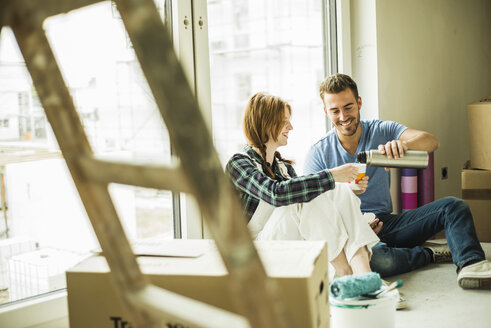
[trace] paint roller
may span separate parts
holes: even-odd
[[[348,275],[337,278],[331,283],[330,288],[330,292],[333,297],[337,299],[342,299],[359,297],[359,296],[376,292],[382,287],[382,282],[381,278],[379,274],[374,272],[367,273]]]

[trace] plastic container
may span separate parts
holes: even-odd
[[[357,163],[353,163],[358,169],[358,174],[356,179],[348,182],[349,187],[353,190],[360,190],[359,185],[358,187],[358,182],[365,176],[366,172],[366,164]]]
[[[342,299],[340,300],[330,297],[330,328],[395,328],[395,320],[396,306],[399,295],[398,290],[391,290],[378,298],[372,299]]]

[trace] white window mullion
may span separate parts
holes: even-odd
[[[194,53],[192,19],[192,0],[172,0],[173,34],[174,49],[180,61],[193,92],[195,92],[194,85],[195,87],[194,68]]]
[[[212,113],[211,106],[210,70],[209,50],[208,29],[207,2],[206,0],[193,0],[193,17],[194,39],[195,76],[195,81],[197,98],[202,112],[209,129],[211,130]]]
[[[175,50],[193,91],[196,96],[206,123],[211,132],[211,103],[209,66],[207,17],[206,6],[206,0],[173,0],[173,17],[175,21],[173,32]],[[181,217],[182,237],[192,239],[203,238],[203,222],[200,211],[194,198],[189,195],[181,195],[182,205],[181,203],[182,213]]]

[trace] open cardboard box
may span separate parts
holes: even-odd
[[[133,245],[134,253],[148,255],[137,257],[143,273],[148,276],[153,284],[179,294],[237,313],[234,307],[233,295],[228,289],[228,275],[213,240],[160,240]],[[268,275],[276,281],[285,304],[292,327],[320,327],[324,328],[329,326],[327,244],[321,241],[259,241],[255,243]],[[115,286],[104,256],[92,256],[66,272],[70,328],[96,327],[101,328],[118,328],[129,327],[128,318],[124,312],[122,303],[115,296]],[[179,326],[179,322],[165,322],[170,327]]]

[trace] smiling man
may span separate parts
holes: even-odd
[[[471,213],[467,205],[463,200],[453,197],[446,197],[412,210],[399,214],[392,214],[392,205],[390,193],[390,176],[388,169],[367,166],[365,181],[369,179],[367,186],[357,193],[360,199],[362,212],[374,213],[380,220],[378,235],[381,242],[373,248],[373,255],[370,263],[372,270],[378,272],[384,277],[408,272],[433,262],[453,261],[457,267],[459,285],[464,289],[483,288],[491,288],[491,262],[487,261],[477,238]],[[324,104],[324,110],[334,126],[326,135],[311,147],[305,163],[305,175],[356,161],[356,153],[377,148],[389,158],[403,157],[406,150],[424,150],[432,153],[439,145],[438,139],[428,132],[408,128],[398,122],[375,120],[360,120],[360,111],[362,107],[362,100],[358,93],[357,85],[347,74],[334,74],[323,81],[320,86],[320,95]],[[424,243],[431,237],[442,230],[446,233],[448,245],[440,246]]]

